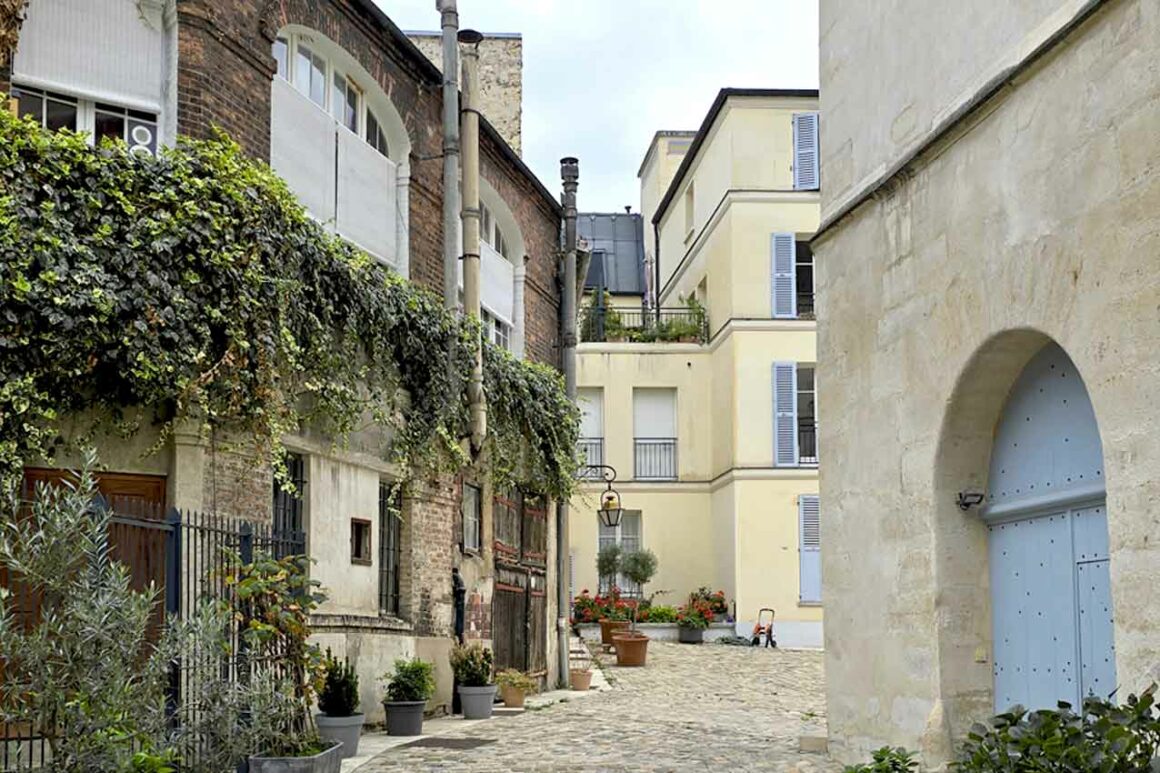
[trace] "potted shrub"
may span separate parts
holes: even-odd
[[[617,666],[645,666],[649,638],[636,630],[636,606],[632,606],[632,629],[613,634],[613,642],[617,657]],[[622,558],[620,572],[642,590],[655,574],[657,569],[657,557],[647,549],[629,553]]]
[[[610,544],[600,549],[597,555],[597,567],[598,575],[610,589],[609,595],[603,599],[598,595],[595,603],[602,610],[598,620],[601,631],[601,643],[605,651],[610,651],[613,645],[613,634],[618,631],[627,629],[629,625],[627,608],[621,600],[619,590],[616,585],[622,559],[622,548],[616,544]]]
[[[500,694],[505,706],[509,708],[523,708],[526,696],[537,691],[537,682],[517,669],[507,669],[497,673],[495,681],[499,688]]]
[[[712,614],[706,602],[700,601],[691,596],[689,602],[677,612],[677,620],[680,643],[698,644],[703,642],[704,631],[708,627]]]
[[[386,693],[383,703],[386,714],[386,723],[388,735],[399,736],[412,736],[422,734],[423,714],[426,703],[435,692],[435,683],[432,664],[416,658],[411,660],[397,659],[394,664],[394,671],[385,675]]]
[[[702,586],[691,594],[690,601],[695,600],[707,604],[710,612],[710,622],[724,622],[728,620],[728,603],[723,590],[710,591],[708,587]]]
[[[328,648],[325,659],[326,675],[318,700],[320,713],[315,716],[315,722],[321,739],[343,743],[342,758],[356,756],[365,715],[359,710],[359,681],[354,669],[346,658],[339,662]]]
[[[496,693],[496,685],[492,681],[493,656],[491,650],[478,643],[467,645],[458,645],[452,649],[450,658],[465,719],[487,719],[491,717]]]
[[[309,578],[310,559],[301,555],[276,559],[266,554],[259,554],[252,563],[243,564],[237,555],[232,556],[226,571],[226,584],[233,587],[239,606],[240,624],[252,663],[257,664],[249,687],[251,747],[260,751],[249,758],[249,773],[340,773],[343,748],[340,742],[323,742],[313,725],[310,710],[325,673],[325,665],[319,648],[307,641],[311,634],[309,617],[325,597],[318,589],[319,583]],[[276,670],[263,666],[275,662]]]

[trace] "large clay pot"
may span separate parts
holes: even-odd
[[[502,685],[500,688],[500,696],[506,708],[520,708],[524,707],[526,695],[523,690],[517,688],[509,685]]]
[[[613,635],[613,644],[615,649],[618,666],[633,667],[645,666],[649,637],[638,632],[621,632]]]
[[[698,644],[703,643],[704,637],[704,629],[698,628],[679,627],[679,642],[686,644]]]
[[[606,651],[614,645],[613,636],[616,632],[627,630],[630,625],[629,621],[602,619],[599,621],[601,633],[601,643],[604,647]]]
[[[572,669],[570,672],[570,681],[571,689],[575,691],[588,691],[591,685],[592,673],[591,669]]]

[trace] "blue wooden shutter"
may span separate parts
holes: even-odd
[[[796,305],[795,257],[796,243],[794,233],[773,233],[770,238],[771,272],[771,298],[773,318],[797,318]]]
[[[799,463],[797,435],[796,384],[796,363],[774,363],[773,367],[774,461],[776,467],[797,467]]]
[[[793,114],[793,147],[794,151],[793,180],[795,190],[819,190],[819,151],[818,112]]]
[[[820,527],[819,499],[817,495],[799,495],[799,534],[800,554],[799,558],[800,578],[800,601],[808,603],[820,603],[822,599],[821,594]]]

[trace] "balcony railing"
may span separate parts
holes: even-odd
[[[584,437],[579,439],[578,445],[580,459],[587,468],[604,464],[604,447],[603,438]],[[581,468],[580,474],[582,478],[591,479],[600,479],[601,475],[599,470]]]
[[[677,458],[677,438],[635,438],[634,451],[634,478],[638,480],[676,480],[678,471]]]
[[[816,466],[818,462],[816,423],[812,422],[799,422],[798,433],[799,465]]]
[[[807,294],[798,291],[796,298],[797,298],[797,314],[798,318],[811,320],[816,318],[815,309],[815,296],[811,293]]]
[[[581,340],[588,342],[639,342],[643,343],[662,342],[707,343],[709,336],[709,324],[703,309],[694,310],[686,308],[651,310],[626,310],[607,307],[588,307],[583,312],[581,322]]]

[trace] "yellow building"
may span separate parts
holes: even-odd
[[[816,90],[722,89],[696,135],[658,132],[639,171],[645,234],[641,257],[648,290],[659,288],[659,315],[646,290],[640,315],[629,315],[618,296],[615,312],[600,312],[596,293],[587,299],[577,369],[584,451],[590,463],[614,467],[625,513],[618,529],[602,528],[595,513],[603,482],[586,482],[573,500],[570,530],[574,592],[599,589],[595,560],[598,546],[618,540],[625,548],[648,547],[659,557],[659,572],[643,594],[665,591],[654,603],[679,604],[700,585],[722,590],[736,603],[737,630],[747,635],[763,606],[776,609],[778,641],[783,646],[820,646],[822,621],[814,368],[813,267],[808,242],[819,222]]]

